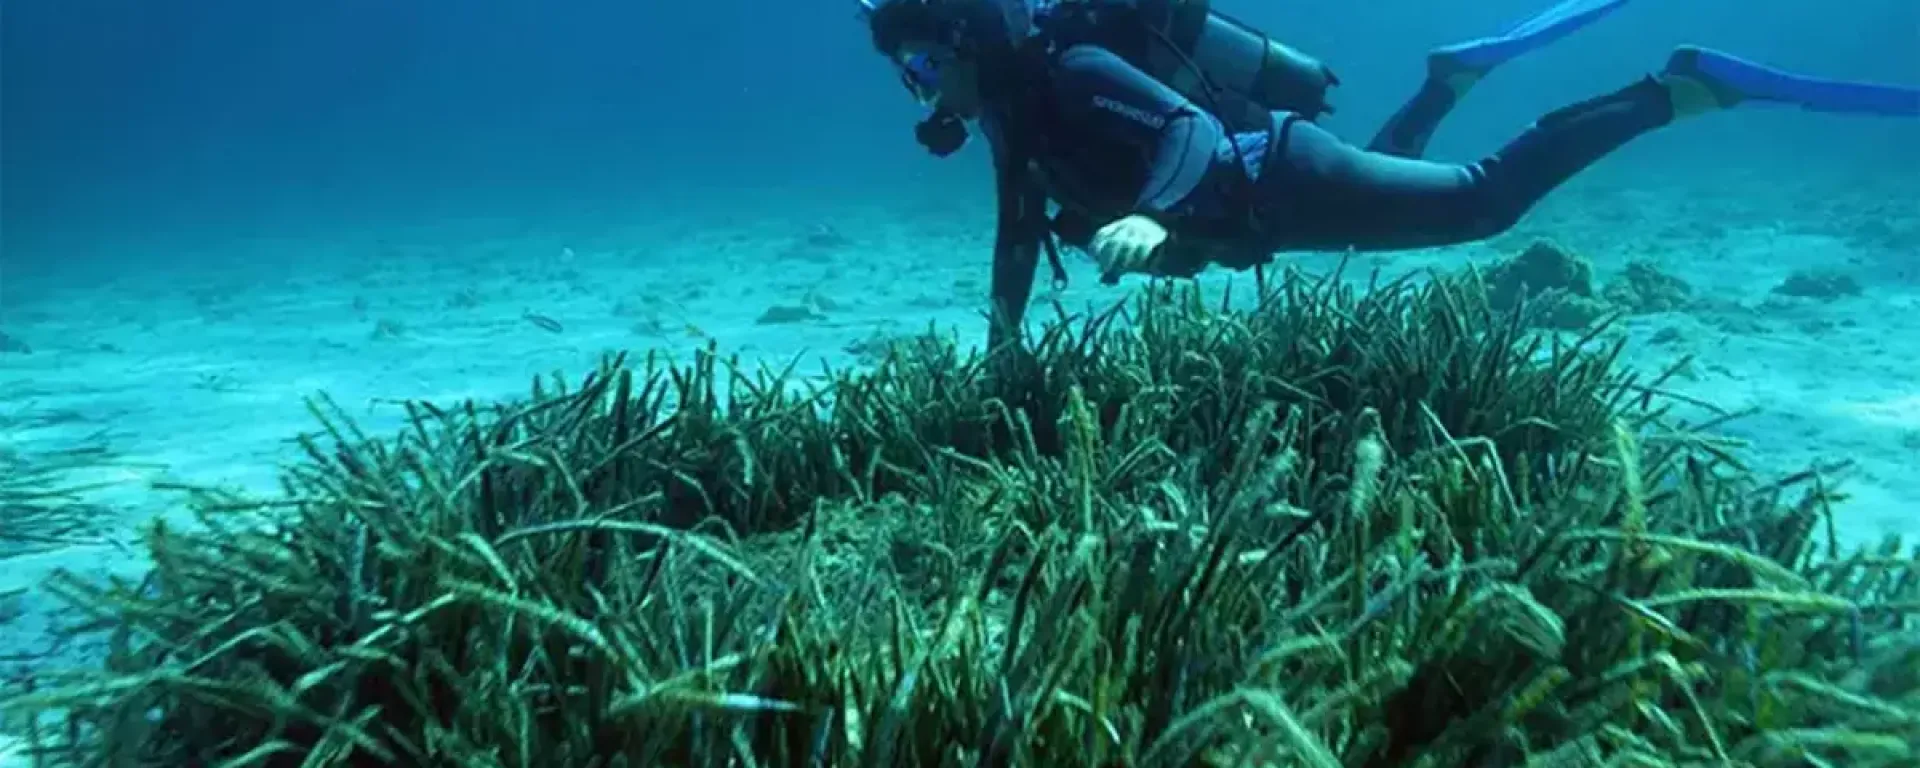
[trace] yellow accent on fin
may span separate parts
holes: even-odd
[[[1484,73],[1467,70],[1462,70],[1446,74],[1441,81],[1454,95],[1456,100],[1465,96],[1468,91],[1484,77]]]
[[[1667,89],[1675,118],[1688,117],[1722,109],[1730,105],[1723,102],[1719,94],[1707,83],[1697,78],[1687,76],[1668,74],[1662,80]]]

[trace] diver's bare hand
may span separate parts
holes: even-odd
[[[1152,265],[1158,251],[1169,239],[1169,232],[1157,222],[1143,215],[1135,214],[1121,218],[1100,228],[1091,239],[1088,248],[1101,270],[1103,283],[1114,284],[1123,273],[1152,273]]]

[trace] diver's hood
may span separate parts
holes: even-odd
[[[970,0],[990,6],[998,13],[999,29],[995,32],[999,37],[998,41],[1017,45],[1034,34],[1036,7],[1049,4],[1048,0]]]
[[[930,5],[950,5],[962,21],[963,29],[959,31],[962,43],[977,47],[989,47],[997,44],[1018,45],[1034,34],[1035,18],[1038,7],[1051,5],[1059,0],[857,0],[858,11],[863,18],[878,8],[892,2],[924,2]]]

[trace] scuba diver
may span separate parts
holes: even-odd
[[[1043,249],[1051,258],[1056,282],[1063,281],[1056,242],[1090,252],[1109,285],[1125,273],[1190,277],[1211,264],[1244,271],[1285,250],[1400,250],[1472,242],[1506,231],[1549,191],[1629,141],[1678,119],[1751,103],[1766,103],[1847,114],[1920,117],[1920,89],[1815,78],[1773,69],[1713,50],[1689,46],[1675,49],[1663,68],[1616,91],[1550,112],[1485,159],[1460,165],[1419,159],[1436,127],[1470,89],[1495,68],[1615,11],[1627,0],[1564,0],[1496,35],[1430,51],[1426,81],[1365,149],[1344,142],[1312,121],[1330,110],[1325,96],[1338,81],[1325,65],[1209,8],[1207,0],[860,0],[874,46],[890,61],[908,90],[933,113],[915,129],[920,142],[937,157],[957,152],[973,124],[991,147],[998,197],[989,348],[1018,337]]]

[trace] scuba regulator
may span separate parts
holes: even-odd
[[[968,139],[968,130],[963,118],[945,110],[937,109],[914,127],[915,138],[929,153],[938,158],[948,157],[962,148]]]

